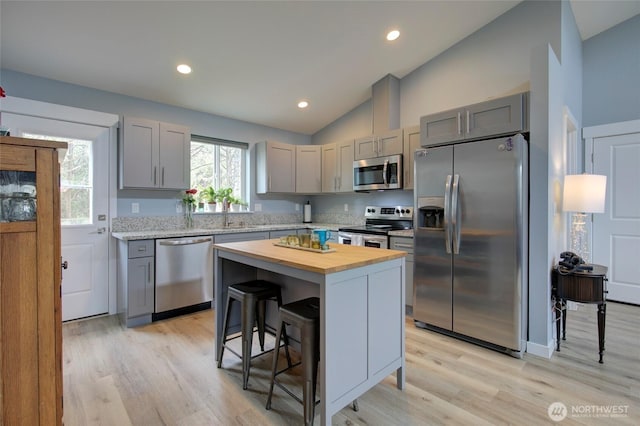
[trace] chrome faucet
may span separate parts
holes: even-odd
[[[228,216],[229,205],[228,200],[225,196],[222,201],[223,221],[223,226],[224,228],[228,228],[231,224],[231,223]]]

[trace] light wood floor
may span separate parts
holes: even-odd
[[[553,424],[546,411],[552,402],[564,402],[570,414],[561,424],[640,424],[640,308],[609,302],[608,307],[605,364],[598,364],[595,305],[580,305],[578,311],[569,311],[567,340],[562,342],[561,351],[548,360],[526,354],[521,360],[439,334],[415,328],[408,316],[406,326],[407,388],[403,393],[395,388],[395,378],[390,376],[359,399],[360,412],[346,408],[333,417],[333,423],[341,425],[412,425]],[[229,353],[225,354],[223,368],[216,369],[213,353],[214,316],[211,310],[131,329],[121,327],[114,316],[64,324],[64,425],[302,425],[302,407],[276,387],[271,411],[265,411],[271,354],[254,359],[248,390],[242,391],[240,361]],[[606,408],[613,405],[627,407],[625,416],[613,418],[583,414],[594,406]],[[571,414],[573,408],[581,410],[582,417]]]

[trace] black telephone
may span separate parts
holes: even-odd
[[[584,261],[581,257],[574,253],[569,251],[565,251],[560,254],[561,259],[558,264],[558,271],[562,274],[568,274],[580,270],[589,270],[593,268],[587,264],[586,266]]]

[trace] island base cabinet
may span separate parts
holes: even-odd
[[[316,295],[320,297],[320,366],[318,374],[320,425],[330,425],[332,416],[390,375],[396,372],[396,387],[402,390],[405,386],[405,348],[404,344],[405,326],[404,310],[405,288],[405,258],[395,251],[335,244],[336,253],[324,254],[311,253],[272,246],[277,240],[221,243],[216,242],[214,256],[216,315],[216,351],[222,343],[222,324],[224,320],[224,303],[228,286],[245,280],[265,279],[281,286],[284,304]],[[239,325],[239,312],[231,311],[231,324]],[[267,324],[273,323],[267,312]]]
[[[341,281],[327,282],[324,287],[324,303],[321,307],[324,313],[326,327],[320,331],[325,347],[325,359],[321,361],[321,367],[326,370],[328,384],[326,388],[327,416],[338,411],[393,372],[398,371],[398,387],[402,388],[404,381],[403,359],[404,354],[404,258],[388,264],[370,266],[347,271]],[[325,310],[327,306],[331,306],[331,310]]]

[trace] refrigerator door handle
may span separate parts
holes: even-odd
[[[444,209],[445,231],[445,248],[447,254],[451,254],[451,212],[450,197],[451,191],[452,175],[447,175],[445,186],[444,203]]]
[[[461,227],[460,220],[460,214],[461,210],[459,204],[459,174],[455,174],[453,181],[452,194],[452,211],[451,215],[452,219],[453,237],[453,248],[454,254],[459,254],[460,244],[460,231]]]

